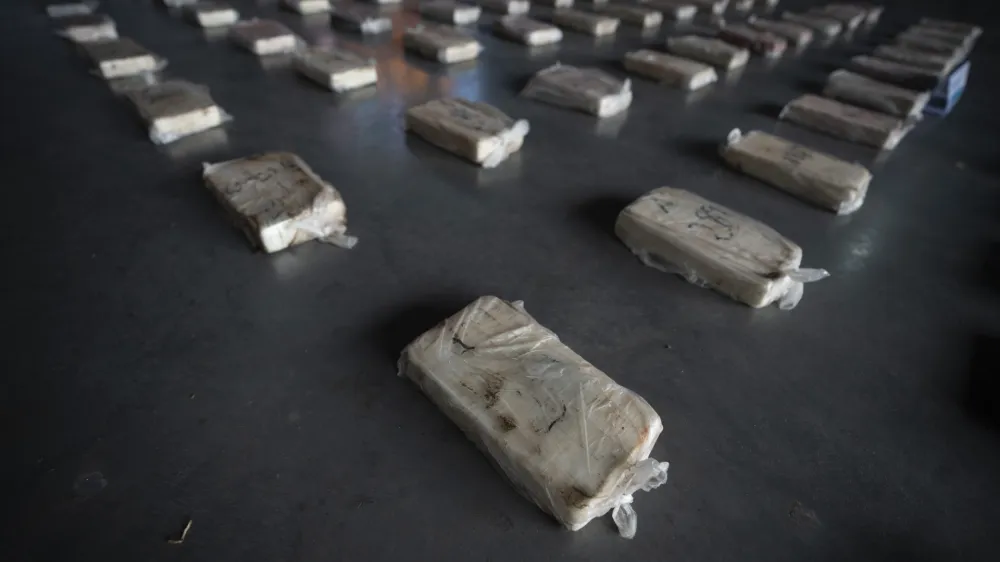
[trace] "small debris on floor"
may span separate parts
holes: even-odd
[[[189,519],[185,525],[177,538],[168,538],[167,541],[170,544],[182,544],[186,538],[191,528],[193,523],[193,519]]]

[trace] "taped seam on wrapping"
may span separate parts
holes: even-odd
[[[489,153],[481,164],[485,168],[491,168],[495,167],[508,158],[512,152],[514,147],[527,135],[530,129],[528,121],[522,119],[517,121],[511,128],[499,133],[499,146]]]

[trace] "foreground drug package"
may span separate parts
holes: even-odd
[[[121,38],[81,44],[93,62],[99,75],[106,79],[118,78],[140,74],[155,72],[165,67],[166,62],[132,40],[127,38]]]
[[[274,152],[204,166],[203,175],[206,185],[223,205],[253,245],[270,254],[310,240],[318,240],[346,248],[352,248],[358,240],[346,234],[346,206],[337,190],[317,176],[295,153]]]
[[[485,295],[415,340],[404,349],[399,361],[399,374],[412,380],[506,476],[515,489],[570,530],[577,530],[610,511],[622,537],[633,538],[638,519],[631,505],[634,493],[660,487],[667,479],[668,463],[648,458],[663,426],[658,414],[642,398],[620,385],[574,352],[526,312],[522,304]]]
[[[911,90],[888,84],[842,69],[830,74],[823,91],[823,96],[898,117],[916,117],[921,115],[930,98],[930,93]]]
[[[557,25],[594,36],[604,36],[614,34],[617,30],[620,23],[619,19],[572,9],[561,9],[554,12],[552,16],[552,21]]]
[[[190,21],[203,28],[211,28],[231,25],[239,21],[239,14],[237,10],[230,5],[218,2],[208,1],[200,1],[186,8],[186,13]]]
[[[752,52],[765,57],[772,58],[781,56],[787,48],[787,41],[781,37],[768,31],[760,31],[744,25],[731,25],[720,30],[719,37],[725,41],[738,46],[746,48]]]
[[[747,24],[755,29],[766,31],[783,38],[794,45],[799,47],[807,45],[813,40],[813,32],[807,27],[787,21],[777,21],[759,18],[752,15],[747,20]]]
[[[333,91],[339,93],[369,86],[377,82],[377,73],[374,61],[366,59],[347,51],[336,49],[326,49],[315,47],[309,47],[297,55],[295,62],[295,68],[300,74]]]
[[[516,121],[494,107],[481,102],[474,102],[459,98],[442,98],[408,109],[405,119],[406,128],[429,142],[485,168],[494,168],[522,147],[524,138],[530,129],[526,120]]]
[[[762,308],[776,302],[782,310],[794,308],[802,297],[804,283],[826,278],[829,273],[820,269],[799,269],[802,257],[801,248],[766,225],[687,191],[663,186],[639,198],[620,213],[615,225],[616,234],[644,264],[659,270],[683,276],[688,282],[708,287],[755,308]]]
[[[329,0],[283,0],[283,5],[288,9],[301,15],[308,15],[329,12],[332,8],[331,4]]]
[[[263,56],[294,53],[299,47],[299,38],[284,25],[276,21],[270,20],[253,19],[235,23],[229,31],[230,38],[238,45],[258,56]]]
[[[812,14],[797,14],[787,11],[782,13],[783,20],[805,26],[826,37],[831,38],[837,36],[842,31],[843,27],[839,21],[831,18]]]
[[[558,27],[523,16],[512,16],[501,17],[495,22],[494,30],[496,35],[530,46],[536,46],[552,44],[561,41],[563,37],[562,31]]]
[[[872,177],[871,173],[861,165],[850,163],[776,136],[753,130],[744,136],[737,128],[731,132],[721,150],[724,160],[735,169],[816,205],[842,215],[853,213],[862,206]]]
[[[125,93],[127,97],[133,104],[149,128],[149,138],[156,144],[167,144],[188,136],[217,127],[232,118],[215,103],[206,87],[181,80],[169,80]]]
[[[536,73],[522,92],[523,96],[535,99],[558,106],[570,108],[601,117],[605,117],[621,113],[631,104],[632,96],[630,80],[619,80],[595,68],[581,68],[558,63]]]
[[[724,70],[731,70],[745,66],[749,58],[749,51],[744,48],[735,46],[721,40],[692,35],[677,37],[667,39],[667,47],[669,51],[679,56],[705,63]]]
[[[663,14],[651,8],[640,6],[632,6],[620,4],[609,4],[595,8],[599,12],[618,19],[623,22],[637,25],[644,29],[659,26],[663,20]]]
[[[915,124],[917,119],[903,120],[886,114],[875,112],[818,96],[806,94],[788,103],[783,109],[779,118],[822,132],[835,137],[885,150],[893,150]]]
[[[433,0],[419,5],[419,12],[422,16],[432,20],[455,25],[466,25],[474,23],[478,20],[481,14],[481,7],[458,3],[451,0]]]
[[[485,10],[507,15],[512,15],[527,14],[530,8],[530,2],[527,0],[478,0],[478,4]]]
[[[918,90],[931,90],[940,82],[941,77],[938,73],[917,67],[865,55],[859,55],[851,58],[851,68],[862,74],[878,80],[890,83],[906,88]]]
[[[423,24],[407,30],[404,35],[404,46],[426,58],[447,64],[471,60],[477,58],[482,49],[481,45],[473,38],[458,30],[451,27],[431,24]]]
[[[84,15],[80,16],[67,16],[58,20],[61,27],[57,34],[76,43],[83,43],[112,40],[118,38],[116,25],[113,19],[105,15]]]
[[[717,81],[718,76],[713,67],[694,61],[663,53],[644,49],[627,53],[624,59],[624,66],[628,71],[660,81],[665,84],[687,90],[696,90],[713,83]]]
[[[390,31],[392,27],[392,21],[390,17],[380,14],[376,10],[356,5],[336,6],[331,15],[332,26],[364,34],[376,34]]]

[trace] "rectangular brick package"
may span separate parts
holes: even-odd
[[[902,119],[822,97],[806,94],[788,103],[781,112],[780,118],[835,137],[885,150],[892,150],[912,128],[916,119]]]
[[[875,80],[847,70],[842,69],[829,74],[823,92],[823,96],[897,117],[916,117],[921,115],[930,97],[929,92],[911,90]]]
[[[720,39],[709,38],[693,35],[672,37],[667,40],[667,50],[676,55],[705,63],[724,70],[731,70],[745,66],[749,59],[749,51],[744,48],[732,45]]]
[[[492,168],[500,164],[521,147],[529,129],[528,121],[522,120],[516,121],[498,109],[482,102],[474,102],[459,98],[441,98],[411,108],[406,112],[405,123],[406,129],[420,136],[429,142],[485,168]]]
[[[605,117],[621,113],[631,104],[632,99],[631,84],[629,80],[619,80],[600,70],[593,68],[581,68],[557,63],[536,73],[523,90],[521,95],[554,105],[573,109],[601,117]]]
[[[717,81],[717,74],[712,66],[664,53],[643,49],[627,53],[624,59],[624,65],[627,71],[657,80],[665,84],[687,90],[696,90],[713,83]]]

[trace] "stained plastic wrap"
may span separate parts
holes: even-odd
[[[522,92],[523,96],[535,99],[558,106],[570,108],[601,117],[605,117],[617,114],[625,110],[630,104],[632,99],[631,84],[629,80],[619,80],[604,72],[594,68],[581,68],[557,63],[540,71],[532,78]]]
[[[206,87],[181,80],[169,80],[125,93],[149,127],[149,138],[156,144],[168,144],[185,137],[211,129],[231,120],[230,116],[215,103]]]
[[[667,50],[679,56],[701,62],[726,70],[731,70],[745,66],[749,58],[749,50],[732,45],[722,40],[692,35],[672,37],[667,40]]]
[[[236,23],[230,28],[229,35],[234,43],[258,56],[264,56],[295,53],[300,47],[301,41],[292,31],[283,24],[275,20],[252,19]]]
[[[724,160],[734,168],[804,200],[842,215],[853,213],[862,206],[872,177],[871,173],[861,165],[847,162],[782,138],[758,131],[752,131],[744,135],[738,129],[731,131],[721,151]]]
[[[924,69],[942,75],[950,72],[960,60],[957,55],[944,55],[934,54],[892,45],[881,45],[876,48],[873,53],[875,57],[905,64]]]
[[[114,20],[107,15],[93,15],[67,16],[58,20],[60,26],[59,35],[76,43],[84,43],[113,40],[118,38],[117,28]]]
[[[917,118],[902,119],[818,96],[807,94],[793,100],[784,107],[779,118],[846,140],[886,150],[893,150],[917,122]]]
[[[649,0],[643,4],[661,13],[665,19],[676,21],[689,21],[694,18],[697,12],[697,8],[694,4],[680,0]]]
[[[514,120],[496,108],[487,104],[458,98],[442,98],[411,108],[406,113],[406,128],[435,145],[486,168],[494,168],[522,147],[524,138],[529,131],[529,123],[524,120]]]
[[[329,12],[332,8],[330,0],[282,0],[283,5],[288,9],[302,15],[316,14]]]
[[[451,27],[432,24],[423,24],[406,30],[404,37],[404,46],[426,58],[447,64],[471,60],[477,58],[482,49],[481,45],[473,38],[457,29]]]
[[[822,94],[827,97],[897,117],[915,117],[921,115],[930,97],[929,92],[914,91],[871,79],[856,73],[841,69],[830,74]]]
[[[813,38],[813,31],[808,27],[786,21],[777,21],[766,19],[762,19],[752,15],[747,20],[748,25],[756,29],[769,32],[784,38],[796,46],[804,46],[809,44]]]
[[[428,19],[454,25],[466,25],[474,23],[478,20],[481,14],[481,7],[459,3],[452,0],[431,0],[419,4],[419,13],[424,17]]]
[[[646,265],[665,272],[680,275],[693,284],[710,287],[721,293],[757,309],[775,303],[782,309],[793,309],[802,298],[803,283],[819,280],[829,276],[824,269],[799,269],[802,257],[801,248],[766,225],[687,191],[663,186],[639,198],[620,213],[615,226],[615,233]]]
[[[649,28],[659,26],[663,20],[663,13],[649,7],[641,6],[632,6],[620,4],[609,4],[595,8],[598,12],[618,19],[622,22],[639,26],[643,28]]]
[[[851,69],[877,80],[886,82],[906,88],[917,90],[929,90],[934,88],[942,78],[940,74],[917,67],[866,55],[859,55],[851,58]]]
[[[185,12],[189,20],[203,28],[211,28],[227,26],[234,24],[239,21],[239,14],[237,10],[230,5],[220,2],[208,1],[202,0],[186,8]]]
[[[304,49],[297,53],[295,61],[295,67],[298,72],[317,83],[335,92],[344,92],[372,85],[377,82],[377,70],[374,62],[345,50],[311,47]]]
[[[594,36],[602,36],[614,34],[618,28],[621,21],[617,18],[571,9],[560,9],[553,13],[552,20],[556,25]]]
[[[80,44],[83,48],[95,66],[95,72],[105,79],[111,79],[156,72],[166,67],[166,60],[158,57],[129,38],[119,38],[103,41],[97,41]]]
[[[668,463],[648,458],[663,426],[659,416],[641,397],[621,386],[569,348],[525,311],[522,305],[486,295],[407,345],[399,361],[399,374],[412,380],[439,409],[449,417],[507,478],[515,489],[570,530],[577,530],[610,511],[622,537],[631,538],[636,533],[636,514],[631,505],[635,492],[652,490],[667,481]]]
[[[317,176],[306,163],[293,153],[278,152],[263,154],[204,166],[203,175],[206,185],[227,210],[253,245],[271,253],[311,240],[318,240],[346,248],[352,248],[358,240],[346,234],[346,206],[337,190]]]
[[[532,46],[546,45],[556,43],[562,40],[564,34],[558,27],[520,15],[512,15],[497,19],[494,28],[496,35],[527,45]]]
[[[477,3],[485,10],[507,15],[516,15],[527,14],[530,8],[530,4],[529,0],[478,0]]]
[[[99,4],[97,1],[69,2],[56,2],[47,3],[45,7],[47,15],[52,18],[61,18],[71,16],[89,15],[94,14]]]
[[[746,48],[756,54],[771,58],[779,57],[784,53],[787,47],[787,40],[771,32],[757,30],[745,25],[729,25],[720,30],[719,37],[725,41],[738,46]]]
[[[688,90],[696,90],[713,83],[717,81],[717,74],[713,67],[691,60],[663,53],[643,49],[625,54],[624,63],[626,70],[650,78],[657,80],[667,85]]]
[[[392,27],[392,19],[371,8],[357,5],[337,5],[331,15],[331,22],[333,26],[365,34],[376,34],[391,31]]]
[[[838,21],[829,17],[819,16],[812,14],[798,14],[786,11],[782,13],[782,19],[786,21],[803,25],[828,38],[838,36],[843,29],[843,25]]]

